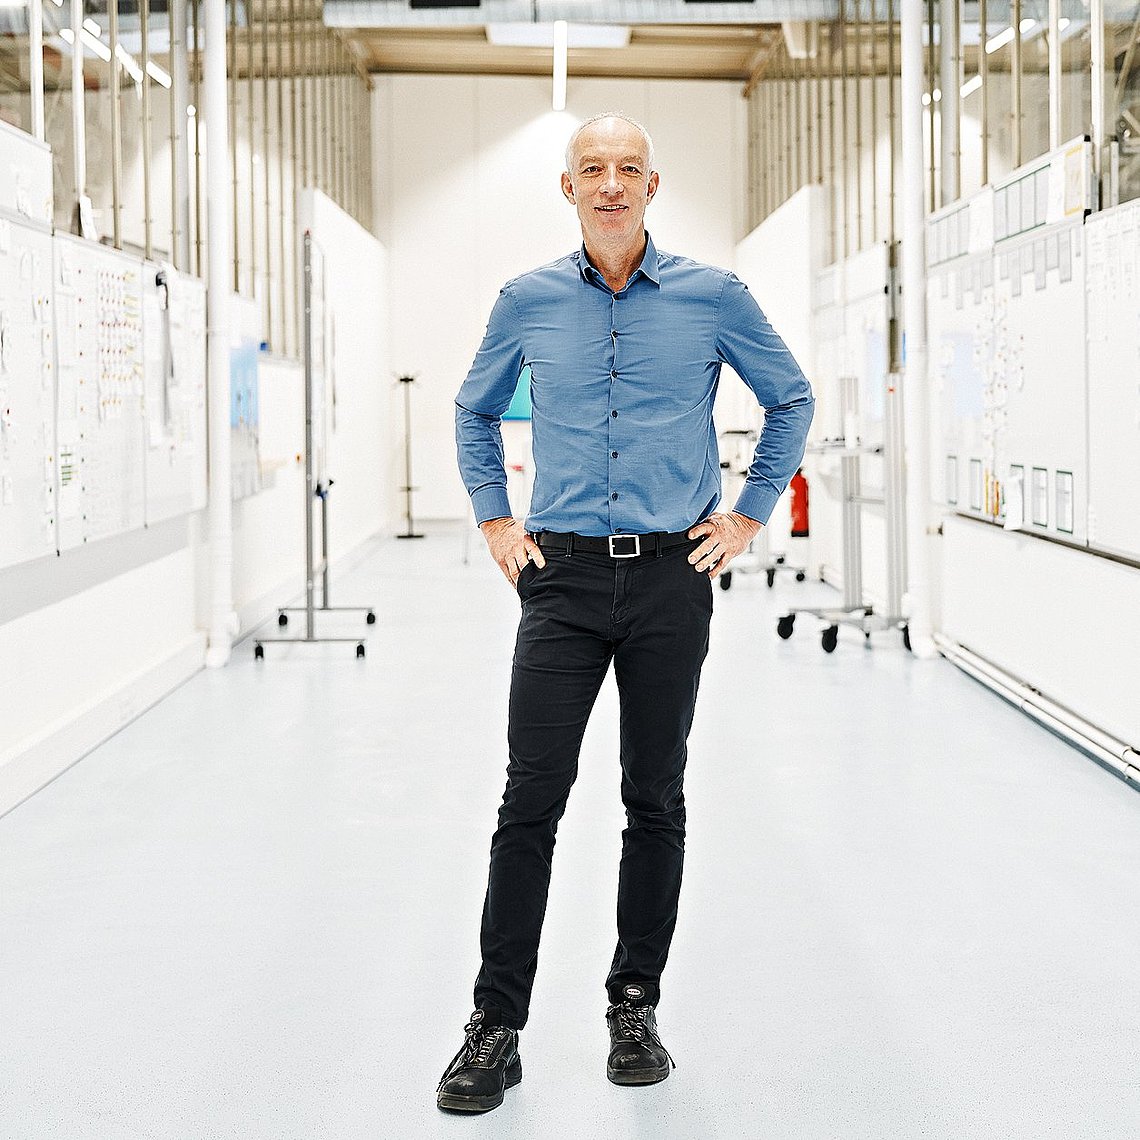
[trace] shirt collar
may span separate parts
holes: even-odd
[[[630,278],[631,283],[640,273],[656,285],[660,286],[659,263],[659,256],[651,236],[646,232],[646,248],[641,262]],[[579,265],[580,272],[585,279],[605,283],[604,278],[600,272],[589,260],[584,243],[580,246]]]

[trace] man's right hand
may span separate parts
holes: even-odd
[[[514,588],[519,576],[528,561],[533,561],[540,568],[545,567],[545,560],[539,547],[529,535],[520,520],[505,517],[486,521],[480,526],[488,545],[491,555]]]

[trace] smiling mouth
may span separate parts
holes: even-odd
[[[612,205],[610,206],[603,206],[595,207],[595,209],[601,212],[614,213],[627,209],[628,207],[624,205]]]

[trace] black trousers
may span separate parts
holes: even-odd
[[[482,966],[475,985],[475,1004],[518,1030],[527,1020],[557,829],[576,775],[581,742],[591,710],[612,659],[619,691],[621,789],[628,825],[624,830],[617,903],[617,946],[606,984],[612,1002],[626,983],[642,984],[655,1003],[677,918],[685,839],[684,771],[701,667],[707,652],[712,600],[711,581],[686,562],[699,540],[626,560],[592,553],[544,551],[547,567],[525,566],[518,585],[522,609],[513,662],[508,731],[509,759],[507,784],[491,846],[490,873],[481,926]]]

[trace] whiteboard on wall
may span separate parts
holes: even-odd
[[[206,290],[202,280],[178,273],[172,266],[143,263],[143,326],[145,350],[145,458],[146,520],[148,524],[204,508],[207,497],[206,394]]]
[[[857,379],[859,412],[858,427],[861,443],[879,447],[883,443],[886,391],[889,366],[889,257],[887,244],[880,243],[854,254],[843,263],[844,287],[844,374]]]
[[[145,476],[142,263],[138,258],[74,237],[57,235],[54,240],[54,272],[57,330],[57,491],[60,551],[143,526],[145,519]]]
[[[52,311],[52,238],[45,229],[0,218],[0,568],[53,553],[56,549],[55,404],[54,325]]]
[[[47,144],[0,120],[0,211],[13,217],[50,226],[53,220],[53,183],[52,152]]]
[[[1090,546],[1140,560],[1140,344],[1140,202],[1133,203],[1092,216],[1085,225],[1088,335],[1089,435],[1088,537]]]
[[[1088,485],[1086,367],[1085,282],[1082,225],[1078,222],[1043,227],[995,246],[994,323],[990,394],[992,405],[995,473],[1005,500],[1020,486],[1021,530],[1084,544],[1087,538],[1086,515]]]

